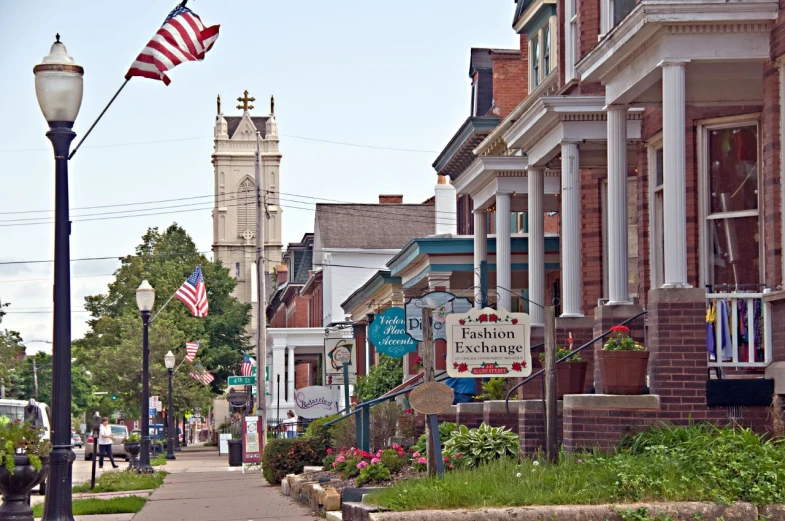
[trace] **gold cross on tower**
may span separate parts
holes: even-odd
[[[248,91],[245,89],[243,97],[238,97],[237,100],[242,103],[242,105],[238,105],[236,109],[241,109],[245,112],[251,110],[255,107],[248,102],[254,102],[256,98],[248,96]]]

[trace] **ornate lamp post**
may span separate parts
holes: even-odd
[[[143,324],[143,368],[142,380],[143,386],[141,402],[141,427],[142,433],[140,451],[140,458],[138,472],[143,473],[152,473],[154,471],[150,463],[150,440],[149,417],[149,344],[148,333],[150,317],[153,307],[155,299],[155,291],[150,285],[147,280],[143,280],[136,292],[136,298],[138,307],[140,311]]]
[[[47,521],[73,521],[72,506],[72,466],[75,456],[71,448],[71,326],[70,285],[70,231],[68,185],[68,157],[71,143],[76,135],[72,128],[82,102],[84,70],[68,54],[58,34],[49,54],[34,69],[36,94],[40,108],[50,128],[46,135],[53,145],[55,161],[55,238],[53,348],[52,417],[52,437],[53,448],[50,458],[50,466],[46,501],[43,519]]]
[[[168,393],[167,416],[167,452],[165,458],[168,460],[176,460],[175,456],[173,452],[174,448],[174,426],[173,403],[173,394],[172,383],[173,371],[175,364],[175,356],[170,350],[165,356],[165,364],[168,374]]]

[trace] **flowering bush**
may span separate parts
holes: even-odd
[[[384,467],[390,473],[400,472],[409,462],[409,455],[404,448],[397,444],[393,444],[391,448],[378,450],[375,454],[352,447],[348,449],[343,447],[336,455],[332,449],[328,449],[324,462],[325,467],[340,473],[343,479],[347,479],[357,476],[367,468],[373,466]],[[383,472],[374,468],[366,478],[373,482]]]
[[[646,347],[632,339],[629,335],[630,330],[627,326],[621,325],[610,327],[613,334],[606,342],[603,347],[603,350],[610,351],[644,351]]]
[[[419,472],[424,472],[427,468],[427,459],[421,456],[420,458],[412,459],[412,469]]]
[[[415,356],[414,361],[414,369],[417,373],[418,372],[422,369],[422,362],[423,362],[422,358],[419,354]]]
[[[387,481],[391,479],[391,475],[390,470],[380,463],[373,463],[369,465],[367,464],[362,468],[356,481],[357,486],[362,486],[368,483],[377,483]]]
[[[557,361],[563,358],[571,353],[573,349],[561,346],[557,346],[556,351],[556,359]],[[580,353],[576,353],[576,354],[569,357],[563,362],[581,362],[585,360]],[[545,353],[540,353],[539,356],[540,361],[544,363],[545,359]]]

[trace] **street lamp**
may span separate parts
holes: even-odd
[[[173,452],[174,447],[173,432],[173,396],[172,383],[173,371],[175,364],[175,355],[170,351],[165,356],[165,364],[168,374],[168,394],[167,417],[167,430],[168,434],[167,439],[167,453],[165,457],[168,460],[176,460],[175,456]]]
[[[83,89],[83,68],[75,63],[68,53],[58,34],[49,54],[34,69],[36,94],[40,108],[50,128],[46,135],[53,145],[55,161],[55,232],[53,350],[52,415],[52,437],[53,449],[50,455],[50,467],[43,519],[47,521],[73,521],[72,504],[72,466],[75,456],[71,448],[71,327],[70,284],[70,231],[68,185],[68,157],[71,143],[76,135],[72,128],[81,105]]]
[[[140,459],[139,466],[137,470],[141,473],[151,473],[154,471],[150,463],[150,440],[149,417],[149,344],[148,333],[151,311],[153,307],[155,299],[155,291],[150,285],[147,280],[143,280],[136,292],[136,298],[138,307],[140,311],[143,324],[143,357],[142,380],[143,388],[141,402],[141,417],[142,428],[140,450]]]

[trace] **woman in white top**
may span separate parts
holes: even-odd
[[[99,467],[103,469],[104,456],[107,455],[114,469],[118,467],[113,459],[112,446],[114,436],[109,425],[109,419],[106,417],[102,417],[102,424],[99,429]]]
[[[282,427],[286,434],[286,438],[292,438],[296,437],[297,431],[297,419],[294,414],[293,410],[289,410],[287,414],[287,419],[282,422]]]

